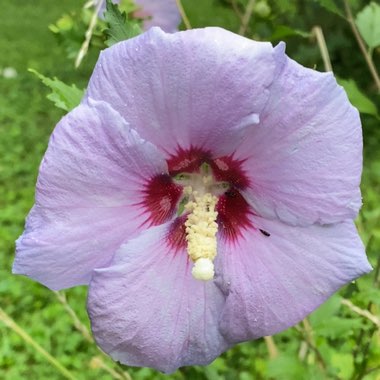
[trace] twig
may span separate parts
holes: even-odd
[[[73,321],[75,327],[82,335],[87,341],[91,343],[95,343],[93,338],[91,334],[87,328],[80,320],[76,313],[71,307],[67,301],[66,295],[62,292],[54,291],[53,293],[55,294],[58,300],[63,306]],[[102,368],[113,376],[114,378],[122,380],[132,380],[131,376],[126,372],[120,369],[118,372],[109,366],[103,361],[101,357],[97,357],[92,361],[91,365]],[[104,358],[108,359],[108,356],[97,346],[98,349]]]
[[[242,20],[240,28],[238,33],[241,35],[245,35],[248,25],[252,15],[255,3],[255,0],[249,0],[244,14]]]
[[[343,299],[342,298],[341,303],[357,314],[369,320],[374,324],[380,329],[380,318],[377,317],[367,310],[362,309],[356,306],[350,301],[347,299]]]
[[[327,46],[322,29],[320,26],[314,26],[312,29],[312,34],[315,36],[324,64],[325,71],[329,72],[333,72],[331,61],[329,55]]]
[[[75,380],[75,377],[49,353],[41,346],[24,330],[0,307],[0,320],[9,328],[19,335],[26,343],[30,345],[38,352],[51,364],[63,375],[66,379]]]
[[[79,331],[86,340],[91,343],[94,343],[94,340],[92,336],[87,328],[80,320],[75,312],[68,303],[65,294],[57,291],[53,291],[60,303],[61,303],[72,319],[74,323],[75,328]]]
[[[380,92],[380,79],[375,67],[371,54],[367,51],[365,43],[362,38],[356,26],[349,4],[348,0],[344,0],[345,8],[347,19],[350,25],[354,35],[356,39],[368,66],[370,72],[373,78],[378,91]]]
[[[278,350],[276,345],[272,336],[264,336],[264,338],[269,354],[269,358],[271,359],[275,359],[278,355]]]
[[[304,345],[302,343],[306,343],[309,349],[310,349],[315,353],[318,366],[322,371],[326,371],[326,365],[324,360],[320,352],[315,345],[312,328],[307,318],[306,317],[303,321],[303,329],[299,326],[295,326],[295,329],[302,334],[303,338],[304,338],[304,342],[301,343],[301,348],[300,347],[299,357],[303,359],[305,358],[306,354]]]
[[[236,1],[237,0],[231,0],[231,3],[233,10],[239,19],[241,23],[243,19],[243,14],[242,14]]]
[[[89,47],[90,42],[92,37],[93,31],[96,25],[98,18],[98,14],[100,10],[102,4],[102,0],[98,0],[98,2],[95,9],[87,30],[85,34],[85,39],[79,51],[75,61],[75,67],[78,68],[80,64],[87,52]]]
[[[302,322],[306,336],[306,341],[310,348],[312,348],[316,355],[317,361],[319,366],[321,370],[326,370],[326,365],[322,356],[318,349],[316,347],[313,335],[313,332],[312,327],[307,318],[304,318]]]
[[[131,380],[131,377],[127,373],[128,377],[123,377],[124,372],[121,373],[108,366],[102,359],[101,357],[97,356],[92,359],[90,363],[90,367],[93,368],[101,368],[113,376],[113,378],[120,380],[126,379],[130,379]]]
[[[183,21],[186,28],[186,29],[190,29],[192,28],[190,22],[188,18],[181,2],[181,0],[175,0],[176,2],[177,7]]]

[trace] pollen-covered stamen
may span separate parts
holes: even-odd
[[[215,208],[217,201],[217,197],[207,192],[201,195],[195,190],[192,194],[194,199],[185,205],[185,209],[189,214],[185,223],[186,229],[187,250],[190,257],[194,263],[192,274],[195,279],[207,281],[214,277],[214,268],[213,261],[217,253],[217,242],[216,235],[218,228],[218,224],[216,223],[217,215]]]

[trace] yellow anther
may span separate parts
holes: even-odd
[[[214,268],[213,261],[217,252],[217,244],[216,235],[218,228],[216,221],[217,215],[215,208],[218,199],[210,193],[206,193],[200,197],[197,191],[193,191],[194,201],[190,201],[185,205],[185,209],[190,212],[185,223],[186,229],[187,250],[190,257],[194,262],[194,266],[192,272],[194,278],[205,281],[210,280],[214,277]],[[206,178],[205,183],[209,181]]]

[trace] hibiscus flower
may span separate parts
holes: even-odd
[[[115,45],[101,53],[82,103],[58,123],[40,168],[34,206],[27,220],[25,231],[18,241],[14,272],[27,275],[52,289],[60,289],[89,283],[88,310],[95,339],[103,350],[122,363],[134,366],[146,366],[170,372],[183,365],[208,364],[229,347],[239,342],[276,333],[298,322],[341,287],[371,269],[353,221],[361,205],[359,185],[362,167],[362,139],[359,115],[331,73],[322,73],[302,67],[284,54],[284,46],[252,41],[219,28],[210,28],[167,34],[156,27],[142,35]]]
[[[178,31],[178,26],[182,20],[175,0],[135,0],[135,3],[138,8],[133,14],[135,17],[143,20],[143,29],[147,31],[150,27],[157,26],[168,33]],[[98,0],[98,4],[95,0],[94,5],[99,7],[98,16],[104,19],[104,13],[106,9],[106,0]],[[120,0],[111,0],[115,4],[120,4]]]
[[[158,26],[166,32],[174,32],[178,30],[178,26],[181,21],[181,17],[175,0],[135,0],[136,5],[140,8],[135,13],[134,11],[134,16],[138,18],[144,19],[143,26],[144,30],[148,30],[151,26]]]

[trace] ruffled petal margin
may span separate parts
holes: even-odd
[[[50,140],[48,148],[41,165],[37,185],[35,204],[28,217],[25,231],[16,244],[16,257],[12,272],[26,275],[55,290],[82,284],[88,284],[92,270],[109,264],[115,252],[123,242],[145,229],[144,224],[147,218],[141,207],[144,185],[148,179],[167,171],[166,162],[154,146],[139,138],[118,113],[105,103],[89,100],[89,105],[81,105],[64,117],[57,126]]]
[[[181,366],[190,365],[207,365],[229,347],[219,332],[218,322],[225,297],[213,281],[205,282],[195,280],[190,273],[192,265],[185,249],[174,249],[167,245],[167,235],[170,230],[170,222],[163,225],[149,229],[136,238],[123,245],[117,253],[111,266],[96,270],[89,287],[88,309],[95,338],[100,347],[114,359],[131,366],[151,367],[169,373]]]
[[[255,217],[251,223],[271,235],[267,236],[259,231],[246,230],[240,240],[235,244],[221,245],[217,258],[217,270],[221,275],[219,282],[221,287],[228,295],[221,317],[220,325],[221,331],[227,340],[233,343],[275,334],[297,323],[321,304],[336,291],[345,284],[370,271],[371,267],[367,260],[361,240],[352,221],[348,221],[333,225],[315,225],[308,227],[292,227],[278,221]]]
[[[135,128],[141,137],[153,143],[169,156],[181,148],[185,150],[193,147],[206,151],[211,151],[214,157],[229,155],[239,144],[246,128],[258,123],[259,115],[266,103],[269,95],[269,88],[274,78],[277,65],[273,48],[270,43],[256,42],[219,28],[196,29],[168,35],[158,28],[153,28],[138,37],[117,44],[102,52],[88,86],[87,97],[108,102]],[[277,61],[283,59],[277,54]]]
[[[339,86],[331,73],[322,73],[306,68],[287,58],[279,75],[272,85],[270,98],[261,116],[260,124],[255,128],[250,128],[234,156],[238,159],[244,161],[244,169],[251,182],[250,188],[245,191],[245,195],[258,214],[264,217],[279,219],[291,225],[299,225],[335,223],[355,218],[361,205],[360,183],[362,168],[362,137],[361,124],[358,111],[350,104],[343,89]]]

